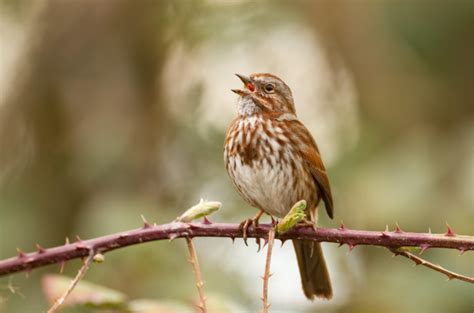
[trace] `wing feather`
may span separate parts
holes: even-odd
[[[307,129],[301,122],[295,121],[299,127],[298,131],[294,133],[300,134],[300,143],[302,143],[301,150],[302,156],[314,179],[321,192],[321,197],[324,201],[326,210],[329,217],[333,218],[334,205],[328,176],[317,146],[316,142]]]

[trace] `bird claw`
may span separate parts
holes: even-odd
[[[247,239],[247,232],[249,225],[252,220],[250,219],[246,219],[240,223],[238,228],[242,230],[242,234],[243,240],[246,246],[248,246]]]
[[[256,243],[258,247],[257,252],[257,253],[260,252],[261,248],[261,242],[260,238],[256,237],[258,238],[254,238],[256,239]]]
[[[245,245],[248,246],[247,239],[248,228],[251,226],[255,229],[259,224],[259,220],[263,212],[259,212],[255,217],[251,219],[247,219],[243,221],[239,224],[239,229],[243,230],[242,231],[242,235]],[[256,240],[259,247],[259,251],[260,249],[260,244],[259,240]]]

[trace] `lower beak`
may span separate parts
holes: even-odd
[[[245,90],[237,89],[231,89],[231,91],[241,96],[249,95],[247,94],[249,93]]]

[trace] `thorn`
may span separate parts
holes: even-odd
[[[431,228],[429,226],[428,233],[431,234],[432,234]]]
[[[466,250],[464,247],[461,247],[457,249],[460,251],[460,255],[463,255]]]
[[[342,220],[341,219],[341,223],[339,229],[340,231],[344,231],[348,229],[346,227]]]
[[[16,248],[16,250],[18,253],[18,258],[21,258],[19,259],[26,257],[25,251],[24,253],[20,248]]]
[[[387,224],[385,230],[381,232],[382,237],[390,237],[390,234],[388,229],[388,225]]]
[[[427,250],[430,246],[429,244],[421,244],[420,246],[420,250],[421,249],[419,254],[421,255],[423,252]]]
[[[143,222],[143,229],[147,229],[152,227],[152,226],[146,219],[142,213],[141,218]]]
[[[341,242],[338,244],[338,248],[344,245],[345,244]]]
[[[394,231],[396,233],[403,233],[403,232],[400,227],[397,221],[396,223],[396,227]]]
[[[65,237],[65,245],[69,245],[70,243],[70,241],[68,237]]]
[[[348,245],[349,249],[349,252],[353,252],[351,251],[358,245],[349,243]]]
[[[283,247],[284,243],[285,245],[286,239],[281,239],[281,246],[279,247]]]
[[[456,235],[451,227],[448,223],[446,223],[447,227],[447,233],[446,231],[445,236],[451,237],[455,237]]]
[[[36,244],[36,247],[39,254],[45,253],[46,251],[43,247],[38,244]]]
[[[203,224],[210,225],[208,224],[212,224],[212,222],[206,217],[208,216],[204,216],[203,219]]]
[[[78,236],[80,235],[76,235],[76,241],[78,242],[82,242],[82,239]]]
[[[17,248],[18,256],[18,258],[22,258],[26,257],[26,254],[19,248]]]
[[[235,242],[235,238],[236,237],[232,236],[230,238],[232,242],[233,245]]]
[[[178,235],[174,233],[175,234],[170,234],[168,238],[169,240],[169,242],[171,242],[178,237]]]

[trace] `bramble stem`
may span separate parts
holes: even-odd
[[[88,257],[92,249],[96,253],[103,253],[128,246],[150,241],[165,240],[186,237],[209,237],[242,238],[242,232],[238,224],[216,223],[190,223],[175,222],[157,226],[146,223],[143,228],[118,233],[88,240],[81,240],[52,248],[38,248],[36,252],[25,253],[20,250],[18,256],[0,261],[0,276],[29,270],[51,264],[58,264],[76,258]],[[403,232],[398,229],[394,231],[370,231],[349,229],[343,225],[339,228],[319,228],[315,230],[311,227],[298,225],[284,234],[276,234],[275,238],[281,240],[300,239],[346,244],[350,247],[361,245],[381,246],[389,248],[410,247],[417,247],[423,250],[430,248],[439,248],[456,249],[462,252],[474,249],[474,237],[458,235],[453,233],[439,234]],[[261,224],[256,227],[250,226],[247,234],[249,238],[265,238],[273,225]]]
[[[195,276],[196,286],[198,290],[200,301],[199,307],[202,312],[203,313],[207,313],[206,302],[206,298],[204,293],[204,289],[203,287],[204,285],[201,274],[200,267],[196,251],[194,245],[192,241],[193,240],[188,237],[186,239],[188,249],[190,256],[191,257],[190,262],[192,265],[193,271]]]
[[[268,299],[268,291],[269,279],[272,274],[270,272],[271,262],[272,252],[275,236],[275,229],[271,228],[268,234],[268,239],[267,254],[266,258],[265,269],[263,279],[263,295],[262,299],[263,303],[263,309],[262,313],[268,313],[269,311],[270,305]]]

